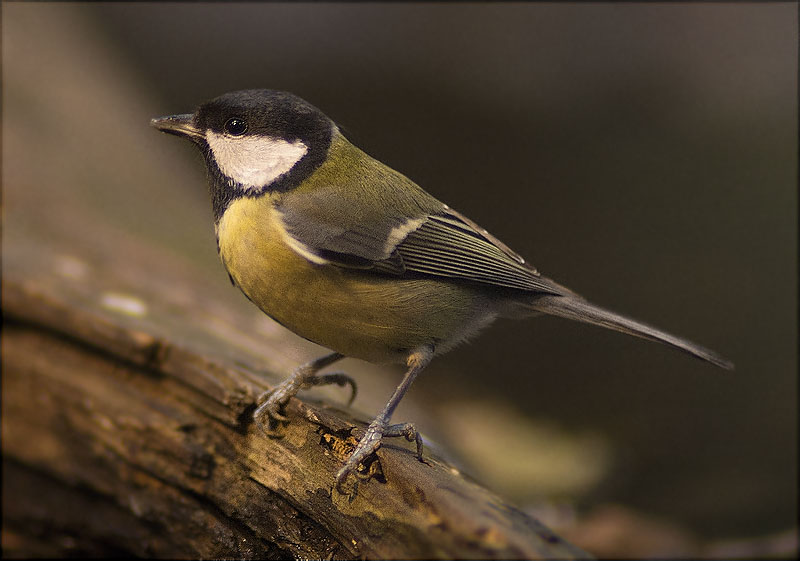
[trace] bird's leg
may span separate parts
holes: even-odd
[[[403,436],[410,442],[416,441],[417,455],[418,459],[422,462],[422,439],[413,425],[409,423],[389,425],[390,418],[402,398],[416,377],[428,364],[433,356],[433,347],[423,347],[411,353],[407,360],[408,369],[402,381],[396,389],[384,408],[374,420],[370,423],[364,436],[359,442],[352,454],[336,476],[336,489],[343,494],[347,494],[343,490],[343,485],[350,474],[358,475],[358,465],[379,448],[383,437],[390,437]],[[357,481],[353,493],[357,492]]]
[[[289,419],[281,413],[288,402],[298,391],[320,385],[335,384],[342,386],[349,385],[351,389],[351,404],[358,390],[355,381],[343,372],[324,374],[317,374],[318,371],[343,358],[343,354],[333,353],[302,365],[295,370],[292,375],[276,387],[261,394],[256,401],[259,405],[252,415],[266,433],[273,436],[277,435],[272,426],[278,422],[285,422]]]

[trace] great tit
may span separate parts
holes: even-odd
[[[331,383],[356,385],[345,374],[319,374],[320,370],[346,356],[382,363],[404,363],[407,369],[404,378],[337,475],[336,486],[340,492],[349,474],[359,475],[359,465],[379,448],[382,437],[403,436],[417,444],[417,456],[422,459],[421,439],[411,424],[389,424],[393,411],[417,375],[438,355],[469,339],[499,317],[523,318],[543,313],[596,325],[672,346],[725,369],[734,365],[707,348],[591,304],[574,292],[544,276],[511,249],[467,217],[436,199],[408,178],[376,160],[349,142],[334,122],[313,105],[290,93],[266,89],[229,92],[203,104],[193,113],[152,119],[151,125],[162,131],[187,138],[201,150],[206,162],[219,256],[233,283],[266,314],[295,333],[335,352],[299,367],[286,381],[259,397],[255,417],[270,434],[285,418],[284,406],[300,389]]]

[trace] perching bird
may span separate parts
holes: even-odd
[[[337,490],[379,446],[383,437],[402,435],[415,442],[421,460],[421,440],[411,424],[389,425],[393,411],[417,375],[436,356],[466,340],[499,317],[521,318],[543,313],[589,323],[675,347],[727,370],[734,365],[710,350],[650,326],[590,304],[584,298],[544,276],[511,249],[463,215],[437,200],[405,176],[377,161],[349,142],[333,121],[315,107],[293,94],[271,90],[244,90],[225,94],[201,105],[195,113],[153,119],[153,127],[190,139],[203,153],[207,166],[219,255],[234,284],[262,311],[295,333],[335,352],[302,366],[274,390],[261,395],[255,417],[261,422],[265,414],[267,430],[288,419],[282,414],[285,404],[302,388],[331,383],[356,385],[343,374],[318,374],[320,370],[346,356],[382,363],[405,363],[406,375],[337,475]]]

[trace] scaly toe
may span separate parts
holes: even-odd
[[[283,406],[279,402],[274,392],[271,392],[267,399],[257,407],[253,414],[253,418],[267,436],[274,437],[280,437],[281,435],[278,429],[279,424],[289,422],[289,418],[279,412]]]
[[[289,422],[290,418],[278,412],[277,408],[275,409],[271,409],[267,410],[267,414],[270,419],[279,422]]]
[[[347,481],[348,477],[352,471],[347,465],[337,472],[335,487],[338,493],[344,495],[350,494],[344,489],[344,485]],[[355,495],[357,491],[358,482],[354,482],[353,495]]]
[[[341,387],[349,386],[351,390],[351,394],[348,403],[348,407],[352,404],[357,394],[357,385],[354,379],[345,373],[343,372],[336,372],[334,373],[330,373],[318,375],[308,379],[304,384],[304,387],[309,388],[309,387],[335,384]]]

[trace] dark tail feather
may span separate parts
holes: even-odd
[[[591,304],[579,297],[568,295],[563,296],[549,295],[537,296],[530,305],[534,310],[547,314],[574,320],[614,330],[651,341],[661,342],[725,369],[733,370],[734,364],[712,351],[689,341],[672,335],[656,328]]]

